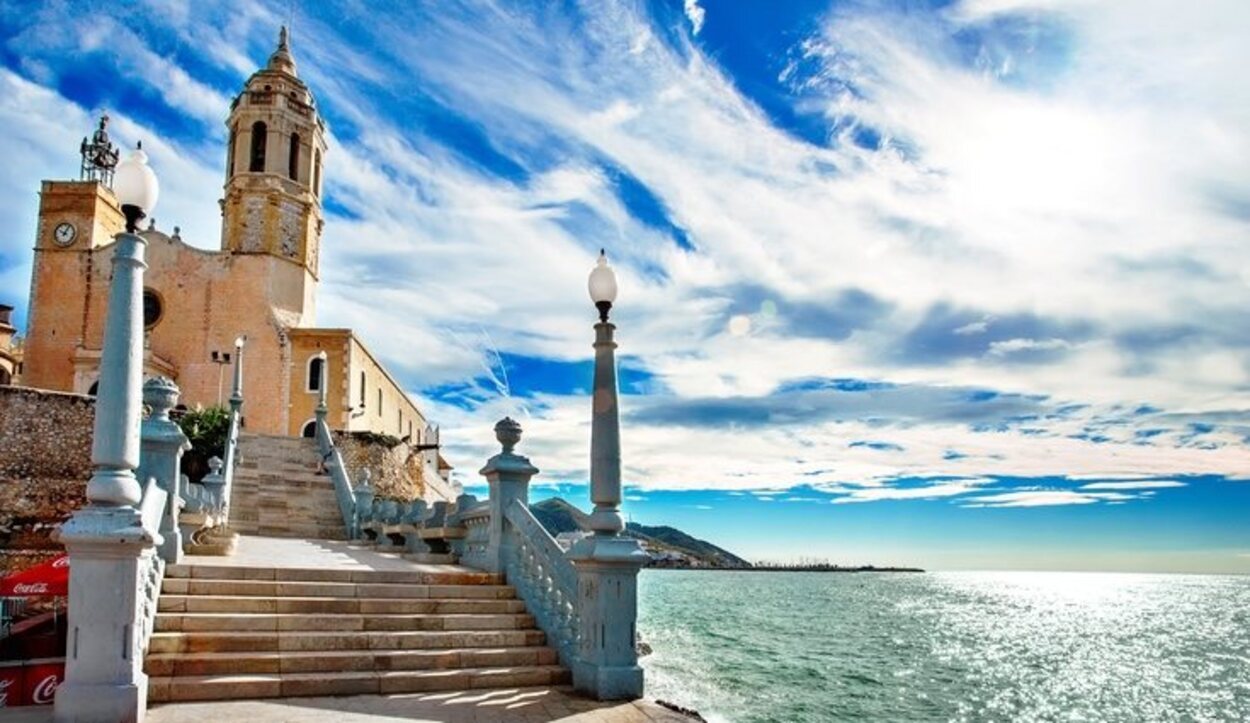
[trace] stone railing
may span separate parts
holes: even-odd
[[[162,554],[149,554],[141,557],[138,579],[140,589],[136,600],[136,629],[141,631],[139,643],[142,654],[146,654],[153,630],[157,609],[157,602],[165,569],[166,560]],[[153,476],[147,480],[139,508],[143,529],[155,532],[165,527],[169,517],[168,512],[171,496]],[[153,536],[159,550],[164,550],[160,534]]]
[[[518,500],[506,510],[505,517],[508,534],[514,538],[504,562],[507,580],[513,585],[540,627],[557,650],[563,665],[572,666],[578,647],[577,573],[564,551],[524,504]]]
[[[465,530],[461,545],[460,563],[467,566],[481,569],[486,566],[488,548],[489,544],[489,526],[491,515],[489,503],[480,503],[462,512],[457,513],[456,520]]]
[[[330,429],[325,420],[325,415],[319,407],[316,420],[316,437],[325,470],[332,480],[335,494],[349,539],[356,539],[360,533],[358,523],[355,496],[340,452],[335,445]],[[323,389],[325,383],[323,378]]]
[[[636,664],[636,577],[647,557],[636,540],[621,535],[619,530],[597,530],[566,553],[528,508],[528,485],[538,469],[525,457],[513,452],[521,437],[521,426],[507,417],[494,426],[502,451],[490,458],[480,472],[489,482],[488,516],[475,511],[460,517],[472,520],[472,532],[466,527],[466,554],[461,563],[505,575],[557,651],[562,662],[572,670],[575,688],[598,699],[633,699],[643,695],[642,669]]]

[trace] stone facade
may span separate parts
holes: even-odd
[[[91,473],[91,449],[94,418],[94,399],[84,395],[49,392],[19,387],[0,387],[0,567],[5,573],[26,568],[62,552],[61,545],[53,539],[54,528],[85,503],[85,487]]]

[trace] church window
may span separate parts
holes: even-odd
[[[313,168],[312,191],[316,196],[320,196],[320,172],[321,164],[319,150],[314,150],[313,161]]]
[[[149,330],[156,326],[160,321],[163,315],[163,303],[160,296],[153,289],[144,289],[142,298],[143,306],[143,318],[145,330]]]
[[[6,368],[0,366],[0,386],[10,385],[12,377],[10,371]]]
[[[366,406],[367,383],[366,374],[362,371],[360,374],[360,406],[362,413]]]
[[[318,356],[314,356],[309,361],[308,368],[307,391],[312,392],[316,392],[320,391],[321,387],[323,360]]]
[[[377,413],[380,418],[383,414],[383,392],[380,386],[377,392]]]
[[[316,435],[316,424],[315,420],[310,420],[304,424],[300,435],[305,438],[314,438]]]
[[[298,180],[298,172],[300,141],[300,136],[296,133],[292,133],[290,137],[290,143],[288,163],[288,175],[293,180]]]
[[[251,148],[249,170],[251,172],[263,172],[265,167],[266,155],[267,133],[267,125],[262,121],[257,121],[252,125]]]
[[[98,379],[90,385],[87,394],[94,397],[98,395],[99,383]]]
[[[229,135],[228,148],[228,159],[227,176],[233,176],[235,167],[235,158],[237,135],[237,130],[236,126],[231,126]]]

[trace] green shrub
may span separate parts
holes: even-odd
[[[182,472],[187,475],[191,481],[198,482],[209,472],[208,461],[213,455],[224,459],[224,451],[229,432],[230,417],[228,408],[215,406],[185,412],[177,421],[193,447],[183,455],[181,466]]]

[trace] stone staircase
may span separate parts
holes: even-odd
[[[319,472],[321,458],[314,439],[251,434],[243,434],[239,441],[240,463],[235,472],[230,513],[231,527],[240,534],[267,536],[346,540],[346,531],[330,477]]]
[[[449,571],[308,569],[195,565],[173,565],[167,569],[145,668],[151,702],[338,695],[380,694],[568,684],[569,675],[511,587],[503,584],[501,576],[449,567]]]

